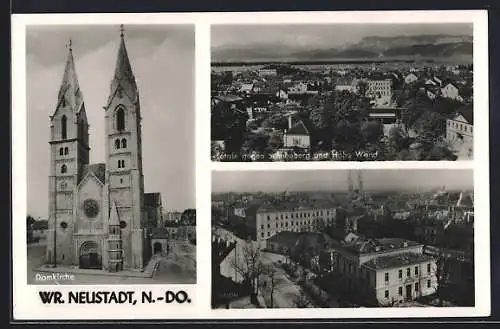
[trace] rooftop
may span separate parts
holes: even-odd
[[[433,257],[428,255],[412,253],[405,253],[400,255],[392,256],[386,256],[378,257],[367,262],[362,265],[374,269],[384,269],[393,268],[417,264],[424,262],[429,261],[433,259]]]
[[[288,135],[309,135],[309,131],[302,120],[300,120],[290,129],[287,132]]]
[[[370,239],[362,241],[357,241],[351,244],[345,245],[344,244],[343,249],[353,252],[357,254],[366,254],[382,252],[399,249],[403,249],[420,245],[419,243],[399,238],[382,238],[380,239]]]
[[[83,167],[82,178],[83,178],[90,172],[92,172],[99,180],[103,184],[105,184],[105,178],[106,164],[104,163],[97,163],[95,164],[84,165]]]

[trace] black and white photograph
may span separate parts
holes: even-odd
[[[229,24],[213,25],[211,31],[211,161],[227,162],[328,161],[444,161],[472,160],[474,152],[473,77],[473,23],[361,23],[334,24]]]
[[[196,284],[196,236],[194,98],[194,56],[195,50],[194,25],[50,25],[28,26],[26,30],[27,146],[27,284],[70,284]]]
[[[414,169],[392,170],[380,169],[358,170],[302,170],[212,171],[212,307],[217,309],[279,308],[442,307],[475,306],[474,227],[474,194],[473,169]]]

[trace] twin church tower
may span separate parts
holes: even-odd
[[[46,258],[47,263],[56,265],[60,264],[112,271],[120,271],[126,269],[143,269],[151,255],[148,230],[146,226],[147,216],[144,203],[144,183],[142,162],[141,115],[140,108],[139,93],[127,52],[122,26],[116,65],[108,98],[103,108],[105,124],[105,163],[89,164],[89,127],[83,95],[78,82],[71,44],[69,50],[56,108],[51,118],[50,136],[49,211],[49,230],[47,240]]]

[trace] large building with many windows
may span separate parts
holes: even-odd
[[[122,29],[114,75],[111,83],[109,96],[103,108],[103,118],[105,122],[105,163],[89,164],[89,128],[83,96],[78,82],[72,50],[70,45],[62,82],[60,87],[56,109],[50,119],[50,147],[51,161],[49,177],[49,224],[46,252],[46,262],[55,265],[62,264],[111,271],[119,271],[127,269],[143,269],[151,255],[147,221],[156,222],[161,213],[161,196],[157,193],[147,195],[153,198],[152,202],[145,200],[142,158],[141,115],[138,90],[127,52]]]
[[[333,246],[332,257],[333,263],[332,267],[342,278],[348,288],[363,298],[365,303],[371,305],[393,305],[412,301],[422,296],[430,295],[437,290],[436,269],[436,262],[434,258],[424,253],[422,244],[397,238],[384,238],[380,239],[356,240],[354,242]]]
[[[326,226],[335,223],[337,211],[336,207],[319,207],[289,206],[284,204],[277,206],[269,206],[258,208],[256,215],[256,238],[265,248],[265,240],[282,231],[301,232],[311,232],[320,230]]]

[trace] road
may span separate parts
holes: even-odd
[[[196,283],[196,247],[187,243],[183,243],[174,247],[170,255],[160,260],[157,270],[154,273],[152,278],[130,277],[109,276],[101,275],[74,274],[74,280],[56,280],[52,279],[46,280],[40,280],[50,274],[37,271],[33,269],[43,264],[44,260],[45,246],[44,244],[29,245],[27,263],[28,284],[47,285],[73,285],[82,284],[82,285],[105,284],[192,284]]]
[[[297,284],[290,280],[286,272],[279,264],[279,260],[284,261],[284,257],[280,255],[264,252],[263,251],[261,259],[264,265],[273,267],[275,271],[274,277],[275,287],[273,295],[273,304],[274,308],[297,308],[296,302],[299,296],[303,295],[303,289]],[[263,275],[263,280],[270,282],[270,279],[268,275]],[[265,298],[269,298],[267,295]]]

